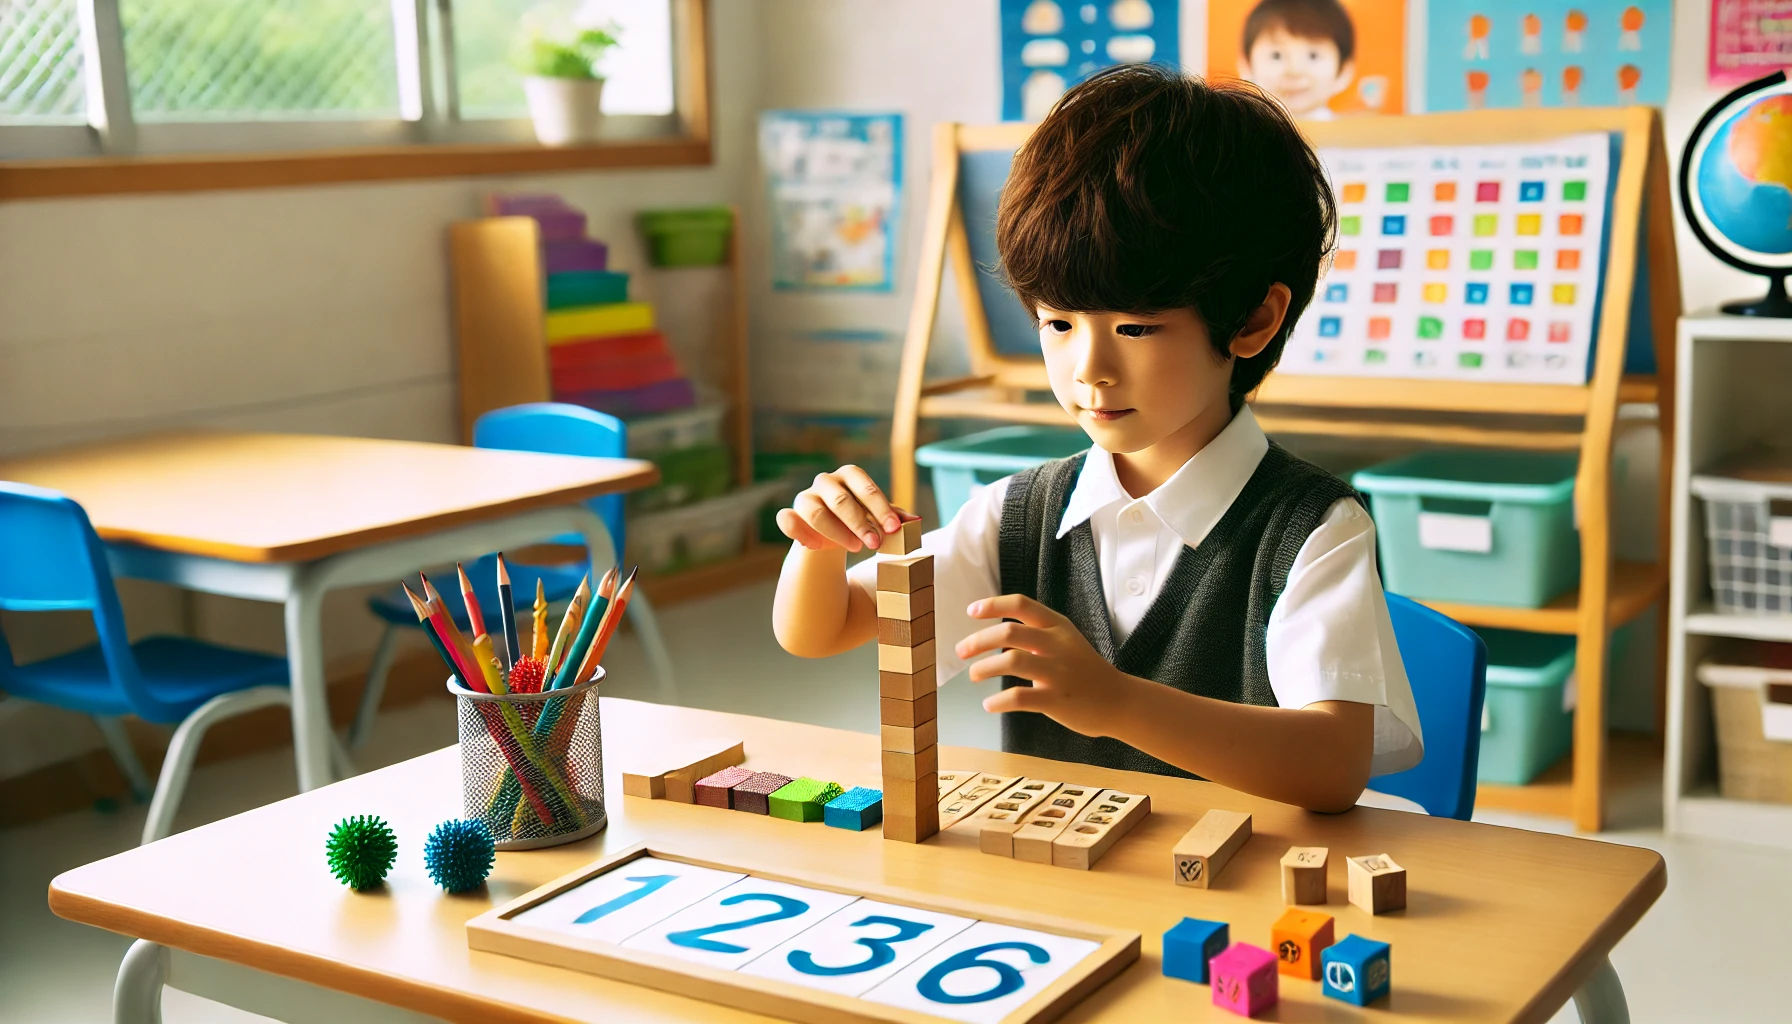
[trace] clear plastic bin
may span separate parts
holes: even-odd
[[[926,445],[916,450],[916,464],[930,469],[940,524],[950,521],[975,492],[992,482],[1039,464],[1073,455],[1090,447],[1089,437],[1080,430],[1033,426],[1007,426]]]
[[[662,452],[705,444],[719,444],[722,440],[722,422],[728,406],[720,400],[706,399],[693,408],[629,419],[627,423],[628,455],[637,458],[650,458]]]
[[[1691,482],[1692,493],[1704,501],[1709,573],[1715,607],[1720,613],[1752,615],[1792,615],[1792,483],[1767,482],[1712,475],[1696,475]]]
[[[783,480],[756,484],[713,499],[675,509],[631,517],[627,533],[628,561],[640,565],[643,571],[652,574],[671,573],[735,557],[743,551],[750,527],[755,523],[760,509],[768,503],[777,501],[787,488]]]

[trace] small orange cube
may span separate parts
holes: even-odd
[[[1277,957],[1279,974],[1317,981],[1321,975],[1321,952],[1334,943],[1334,918],[1328,914],[1291,907],[1272,927],[1271,946]]]

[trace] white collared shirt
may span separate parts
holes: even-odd
[[[1352,701],[1376,707],[1372,775],[1412,768],[1422,758],[1422,733],[1378,575],[1373,521],[1354,499],[1337,500],[1299,550],[1267,625],[1266,648],[1269,679],[1279,707],[1300,708],[1322,701]],[[1057,534],[1060,538],[1085,521],[1090,522],[1116,647],[1125,641],[1158,596],[1184,546],[1197,547],[1239,495],[1267,451],[1269,442],[1247,406],[1219,435],[1152,493],[1134,499],[1119,483],[1111,454],[1091,447],[1071,494]],[[998,531],[1010,477],[979,490],[947,525],[924,536],[922,550],[935,556],[935,624],[939,680],[944,683],[967,667],[952,651],[963,637],[994,623],[969,618],[968,604],[1000,593]],[[875,592],[875,560],[868,559],[849,569],[849,579]]]

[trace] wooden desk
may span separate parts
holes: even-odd
[[[592,839],[550,850],[500,854],[486,890],[451,898],[433,887],[422,871],[421,841],[436,822],[461,815],[457,750],[447,749],[228,819],[65,873],[51,884],[50,907],[64,917],[148,940],[121,978],[123,990],[158,989],[164,961],[170,984],[288,1019],[316,1019],[287,978],[388,1005],[404,1013],[467,1021],[756,1021],[764,1018],[675,995],[467,949],[464,921],[611,851],[645,840],[726,852],[730,862],[801,876],[805,871],[1074,917],[1143,933],[1143,958],[1071,1011],[1066,1021],[1235,1019],[1210,1005],[1209,989],[1161,976],[1161,934],[1184,915],[1230,921],[1233,940],[1267,945],[1270,925],[1281,912],[1278,860],[1291,844],[1330,846],[1330,905],[1339,936],[1353,932],[1393,943],[1393,996],[1366,1013],[1321,997],[1318,984],[1282,978],[1282,1005],[1269,1019],[1545,1020],[1606,965],[1606,954],[1666,887],[1664,861],[1651,850],[1368,808],[1325,817],[1237,794],[1222,787],[965,748],[946,748],[942,764],[1148,792],[1154,812],[1088,873],[981,854],[974,836],[950,830],[921,846],[885,842],[877,832],[855,833],[712,808],[620,797],[619,765],[670,735],[699,734],[744,737],[751,766],[876,786],[881,765],[875,736],[803,725],[605,698],[603,705],[609,828]],[[358,896],[332,881],[323,865],[322,838],[337,819],[351,813],[383,814],[399,833],[399,860],[385,890]],[[1255,833],[1209,891],[1171,883],[1170,847],[1204,810],[1216,806],[1252,812]],[[1388,852],[1409,870],[1407,910],[1373,918],[1347,903],[1344,856]],[[241,980],[219,982],[220,971],[260,978],[282,993],[275,1004]]]
[[[298,775],[302,790],[330,782],[328,726],[319,614],[325,590],[394,580],[417,569],[578,531],[606,565],[614,548],[600,520],[580,503],[599,494],[644,487],[658,478],[652,464],[636,460],[591,459],[411,442],[326,436],[210,432],[161,435],[38,454],[0,463],[0,478],[60,490],[81,504],[109,550],[114,574],[152,579],[200,591],[284,603]]]

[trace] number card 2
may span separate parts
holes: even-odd
[[[744,974],[778,979],[853,996],[862,995],[937,946],[977,923],[971,919],[861,898],[742,968]]]
[[[628,947],[670,955],[728,969],[737,969],[855,900],[851,895],[808,888],[748,876],[634,935],[623,944]]]

